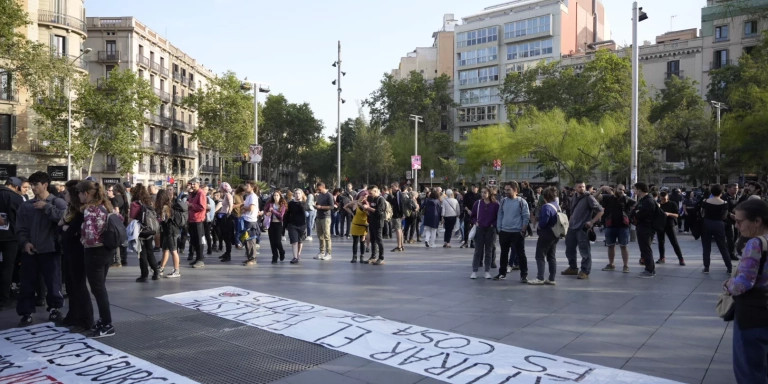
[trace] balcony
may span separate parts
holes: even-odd
[[[140,163],[139,166],[139,172],[146,173],[148,170],[148,165],[144,163]]]
[[[194,81],[195,80],[190,79],[189,84],[189,86],[190,90],[195,91],[196,89],[196,85]]]
[[[137,58],[136,60],[138,64],[143,66],[147,68],[150,68],[150,62],[149,58],[141,54],[137,54]]]
[[[181,74],[178,72],[173,72],[172,76],[174,80],[180,82],[181,80]]]
[[[194,131],[194,127],[192,124],[184,123],[183,121],[177,120],[173,120],[173,127],[182,130],[186,132],[192,133]]]
[[[150,164],[149,169],[150,169],[150,173],[158,173],[158,166],[155,164]]]
[[[174,94],[173,97],[173,103],[176,104],[182,104],[183,102],[184,97],[180,95],[176,94]]]
[[[146,148],[151,149],[155,152],[153,153],[165,154],[170,153],[170,146],[166,144],[162,143],[159,143],[151,141],[144,141],[143,143],[143,147]]]
[[[0,101],[14,102],[18,102],[18,90],[16,89],[0,89]]]
[[[117,165],[115,164],[106,164],[105,169],[104,167],[105,172],[117,172]]]
[[[731,60],[729,59],[725,59],[727,60],[721,60],[711,61],[709,66],[711,70],[718,69],[731,65]]]
[[[68,55],[70,62],[78,68],[87,71],[88,69],[88,63],[82,55],[74,56],[76,55]]]
[[[55,154],[55,153],[50,146],[48,141],[41,140],[37,140],[33,139],[34,140],[30,140],[30,152],[38,154]]]
[[[98,51],[98,55],[97,58],[98,62],[105,63],[121,63],[120,52],[118,51]]]
[[[151,116],[151,120],[154,124],[166,127],[171,127],[172,125],[172,120],[169,118],[165,116],[157,115],[154,114]]]
[[[154,92],[161,100],[166,102],[170,102],[170,94],[167,92],[158,88],[154,88]]]
[[[38,23],[65,27],[67,29],[73,29],[84,35],[87,35],[87,28],[85,22],[74,17],[64,14],[47,10],[38,10]]]
[[[665,79],[669,79],[673,76],[677,76],[679,78],[684,78],[684,71],[680,70],[678,71],[665,72]]]
[[[180,75],[180,81],[182,84],[183,85],[187,85],[187,76],[182,75],[181,77]]]
[[[218,171],[218,167],[211,165],[203,165],[201,168],[201,172],[204,173],[217,173]]]

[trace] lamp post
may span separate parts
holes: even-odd
[[[71,144],[72,140],[71,117],[71,79],[67,78],[67,96],[68,100],[67,131],[68,136],[67,149],[67,179],[72,179],[71,168]],[[73,59],[70,65],[72,65],[79,59],[84,55],[89,53],[93,50],[90,48],[85,48],[77,57]]]
[[[337,60],[331,65],[337,68],[337,79],[331,82],[332,84],[337,86],[337,179],[339,188],[342,188],[341,171],[341,142],[340,119],[340,112],[341,104],[345,103],[345,100],[341,96],[342,89],[341,88],[341,77],[347,74],[341,70],[341,48],[340,41],[338,41],[338,53]]]
[[[415,121],[415,135],[414,144],[415,142],[414,151],[414,156],[418,156],[418,126],[419,122],[423,122],[423,117],[418,115],[411,114],[409,119]],[[418,169],[413,169],[414,175],[414,189],[417,193],[419,192],[418,187]]]
[[[720,143],[721,121],[721,109],[727,109],[727,107],[724,103],[716,101],[710,101],[711,105],[716,109],[717,129],[716,140],[716,150],[714,159],[716,164],[716,173],[717,171],[716,180],[717,184],[720,184],[721,180],[720,170],[720,162],[721,158]]]
[[[248,91],[247,90],[253,89],[254,93],[254,145],[258,145],[258,93],[269,93],[270,89],[268,85],[255,82],[251,83],[241,83],[241,89]],[[258,181],[258,165],[260,164],[253,162],[253,169],[254,181]]]
[[[631,119],[631,186],[638,182],[638,118],[639,66],[639,49],[637,40],[637,28],[638,22],[648,18],[647,14],[642,11],[642,7],[638,8],[638,3],[633,1],[632,16],[633,37],[632,52],[632,94]]]

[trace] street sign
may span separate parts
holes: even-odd
[[[413,179],[413,175],[412,173],[414,172],[410,171],[407,171],[405,172],[406,176],[406,180],[410,180]]]
[[[411,161],[412,169],[415,170],[420,170],[421,168],[421,156],[419,155],[413,155],[415,156],[411,156]]]
[[[500,171],[502,166],[502,164],[501,159],[494,159],[493,162],[493,169],[496,171]]]
[[[496,187],[497,185],[497,181],[495,177],[491,176],[488,180],[488,184],[486,184],[490,187]]]
[[[430,169],[430,178],[434,178],[435,176],[435,174],[434,169]]]

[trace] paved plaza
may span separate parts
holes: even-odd
[[[171,371],[203,383],[428,383],[440,381],[425,376],[169,303],[156,297],[184,292],[231,286],[360,314],[381,317],[421,327],[432,328],[577,360],[680,382],[721,384],[734,382],[731,360],[731,323],[725,323],[714,314],[714,306],[727,272],[718,253],[714,255],[710,275],[702,274],[701,244],[689,235],[679,236],[687,266],[679,266],[668,243],[667,264],[657,266],[657,276],[651,280],[636,277],[643,267],[639,265],[637,243],[630,243],[630,273],[599,271],[607,262],[607,252],[600,235],[593,247],[593,269],[588,281],[558,274],[567,267],[563,241],[559,242],[557,286],[534,286],[521,284],[516,270],[505,281],[471,280],[471,249],[425,247],[423,243],[407,245],[405,253],[393,253],[394,240],[385,240],[386,265],[350,264],[352,240],[333,238],[333,258],[330,262],[311,259],[317,252],[317,240],[308,242],[300,265],[271,264],[267,240],[262,243],[258,267],[242,267],[243,251],[234,251],[231,263],[218,262],[218,252],[207,258],[205,269],[191,269],[184,260],[181,278],[137,283],[133,280],[139,276],[138,261],[133,254],[128,267],[109,269],[108,285],[116,335],[99,341]],[[0,330],[15,328],[19,318],[11,308],[0,311]],[[525,239],[531,277],[535,277],[535,237]],[[36,324],[48,319],[43,308],[37,308]]]

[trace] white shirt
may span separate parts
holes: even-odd
[[[459,205],[457,199],[453,198],[445,198],[441,203],[443,211],[443,217],[454,217],[458,216],[460,210]]]
[[[243,210],[242,217],[248,222],[257,222],[258,218],[259,206],[258,208],[259,201],[258,196],[254,193],[250,193],[246,198],[243,205]],[[255,204],[255,209],[252,211],[250,211],[250,207]]]

